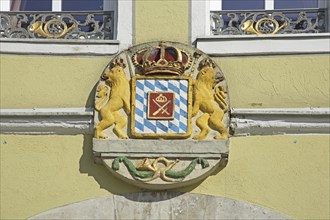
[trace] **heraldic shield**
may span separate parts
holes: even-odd
[[[131,116],[132,132],[133,137],[140,138],[169,138],[188,138],[191,134],[191,100],[192,93],[191,90],[191,78],[187,77],[174,78],[172,77],[159,77],[152,79],[145,77],[137,77],[133,79],[132,88],[132,99],[133,107]]]
[[[153,42],[135,46],[127,49],[113,58],[103,72],[96,89],[94,119],[95,132],[93,142],[93,151],[96,162],[102,163],[116,176],[122,180],[140,187],[156,190],[175,188],[200,182],[208,176],[225,166],[228,156],[229,134],[229,100],[227,84],[223,73],[213,60],[201,51],[184,44],[170,42]]]

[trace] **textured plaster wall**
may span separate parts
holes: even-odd
[[[178,190],[205,194],[218,195],[255,203],[275,210],[298,219],[329,219],[329,135],[306,135],[304,136],[273,136],[233,138],[231,142],[229,163],[225,169],[204,181],[201,185]],[[103,166],[94,164],[91,149],[91,136],[86,135],[68,136],[35,136],[1,135],[0,158],[1,171],[0,188],[0,219],[15,219],[26,218],[47,210],[75,202],[104,195],[132,192],[139,190],[114,178]],[[278,56],[214,58],[223,70],[228,82],[232,108],[255,108],[325,107],[329,107],[329,55],[309,55],[307,56]],[[95,86],[104,68],[111,58],[107,57],[39,56],[0,55],[1,108],[57,108],[88,107],[93,105]],[[163,40],[176,41],[188,44],[189,34],[189,0],[136,0],[134,4],[135,10],[134,29],[135,43]]]
[[[114,193],[119,193],[129,191],[134,191],[134,189],[128,185],[121,182],[112,176],[103,166],[94,164],[91,146],[91,137],[85,137],[81,135],[73,136],[30,136],[8,135],[1,135],[1,191],[0,200],[1,202],[0,219],[24,219],[31,216],[46,210],[74,202],[109,194],[109,192]]]
[[[221,195],[262,205],[296,218],[327,219],[329,212],[329,136],[305,135],[307,136],[273,136],[233,138],[230,147],[230,161],[226,168],[216,175],[209,178],[200,185],[180,190],[213,195]],[[33,136],[1,135],[1,214],[0,219],[12,219],[25,218],[50,209],[67,204],[112,193],[134,192],[140,190],[117,180],[102,166],[93,164],[90,136]],[[311,55],[306,56],[241,57],[214,58],[225,74],[229,85],[232,107],[329,107],[329,55]],[[13,56],[3,54],[0,58],[1,64],[1,108],[32,108],[77,107],[92,106],[95,86],[103,69],[111,58],[105,57]]]
[[[330,107],[330,55],[302,55],[300,56],[274,56],[254,57],[214,58],[223,71],[228,83],[232,107],[241,108],[261,107],[266,108],[301,107]]]
[[[232,138],[230,149],[230,157],[227,167],[215,175],[208,178],[201,185],[177,190],[204,194],[218,195],[259,204],[298,219],[329,219],[329,136],[321,135],[287,136],[263,136]],[[138,191],[140,190],[116,179],[103,166],[94,164],[91,151],[91,136],[35,136],[1,135],[1,192],[0,219],[17,219],[26,218],[47,210],[75,202],[104,195]]]
[[[97,83],[102,72],[112,57],[91,57],[45,56],[30,56],[0,55],[0,67],[1,79],[0,84],[1,88],[1,104],[0,108],[50,108],[89,107],[93,105],[94,92],[93,88]]]
[[[228,82],[231,101],[231,106],[235,108],[243,108],[260,107],[264,108],[307,107],[330,107],[330,88],[329,74],[330,70],[329,55],[311,55],[309,56],[282,56],[248,57],[214,58],[224,72]],[[25,56],[4,55],[0,57],[1,83],[1,108],[48,108],[93,106],[94,88],[103,70],[111,58],[107,57],[68,57],[46,56]],[[26,63],[29,65],[21,65]]]
[[[189,0],[151,0],[136,0],[135,3],[135,17],[136,43],[138,44],[151,41],[157,41],[161,40],[176,41],[183,43],[188,43],[189,35],[188,21],[189,17]]]

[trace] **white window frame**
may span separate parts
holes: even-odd
[[[306,34],[291,34],[269,35],[223,35],[211,36],[210,27],[210,10],[222,10],[222,0],[205,0],[201,1],[191,0],[191,43],[209,55],[220,56],[253,55],[266,55],[289,54],[321,54],[330,52],[330,33]],[[328,15],[330,15],[330,2],[325,0],[318,0],[319,8],[327,8],[328,12]],[[270,10],[274,9],[274,0],[265,0],[265,10]],[[328,25],[330,25],[330,16],[328,17]]]
[[[40,54],[71,54],[94,55],[92,54],[101,55],[112,55],[133,45],[133,0],[113,0],[115,1],[104,0],[104,11],[110,10],[114,10],[114,18],[116,21],[114,27],[114,40],[85,40],[75,41],[65,40],[67,41],[48,39],[50,40],[28,39],[0,39],[0,53],[19,53]],[[52,12],[62,12],[62,0],[52,0]],[[0,0],[0,11],[10,11],[10,0]],[[38,45],[39,41],[42,45]],[[101,48],[103,44],[105,48]]]
[[[10,0],[0,0],[0,11],[9,11],[10,9]]]

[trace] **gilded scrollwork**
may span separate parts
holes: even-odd
[[[94,106],[99,113],[101,118],[100,122],[96,125],[95,130],[95,138],[105,139],[109,137],[102,132],[114,124],[113,133],[122,139],[126,139],[129,137],[122,130],[127,124],[127,117],[123,116],[120,112],[122,108],[128,116],[130,113],[130,88],[129,81],[126,76],[124,69],[126,65],[122,59],[115,59],[110,65],[110,70],[104,72],[102,76],[103,80],[111,87],[111,92],[108,99],[106,104],[102,104],[106,101],[101,100]],[[101,85],[97,91],[97,96],[103,97],[107,97],[106,85]]]
[[[174,182],[177,180],[168,177],[166,176],[166,172],[176,165],[179,161],[178,159],[173,162],[171,162],[167,159],[163,157],[160,157],[156,159],[151,163],[151,162],[148,157],[143,160],[136,166],[137,170],[142,171],[151,171],[153,172],[153,176],[145,181],[146,182],[148,182],[158,178],[160,178],[165,181],[168,182]],[[158,165],[161,163],[163,165]]]
[[[28,30],[36,34],[37,34],[42,37],[49,38],[61,38],[63,37],[69,32],[76,27],[75,24],[72,24],[69,28],[68,26],[65,22],[57,19],[53,19],[46,22],[37,21],[37,22],[31,24]]]
[[[287,24],[285,21],[281,26],[275,19],[267,18],[263,18],[259,20],[258,21],[248,20],[243,23],[241,29],[246,32],[259,35],[260,34],[275,34],[288,25]]]
[[[228,110],[228,106],[225,100],[226,99],[224,88],[220,86],[215,87],[216,83],[216,73],[214,69],[215,65],[211,59],[205,59],[200,62],[199,68],[199,72],[196,79],[194,83],[193,96],[193,108],[192,115],[193,117],[197,115],[200,110],[203,114],[196,119],[196,124],[201,130],[201,132],[193,137],[193,139],[200,140],[205,139],[212,128],[221,134],[214,136],[214,139],[225,139],[229,136],[227,130],[222,122],[223,116],[224,118],[224,113]]]

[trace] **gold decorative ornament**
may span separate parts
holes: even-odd
[[[148,95],[148,107],[147,112],[148,110],[147,118],[150,119],[158,119],[160,120],[165,119],[169,120],[174,118],[174,110],[175,94],[172,92],[149,92]]]
[[[60,38],[64,37],[67,33],[76,27],[73,23],[71,27],[68,27],[66,23],[64,21],[56,19],[53,19],[46,22],[44,22],[38,21],[30,25],[29,30],[30,31],[34,33],[38,34],[43,37],[50,38]],[[57,32],[55,33],[50,33],[52,32]],[[49,31],[52,30],[51,32]]]
[[[123,108],[127,115],[131,114],[130,113],[130,90],[129,81],[126,76],[124,69],[126,66],[123,61],[123,59],[117,59],[110,64],[110,70],[103,73],[102,78],[110,85],[111,89],[111,93],[108,101],[99,111],[101,117],[101,121],[96,125],[95,130],[95,138],[108,138],[108,136],[101,132],[115,123],[113,131],[119,138],[123,139],[127,139],[129,137],[121,130],[127,125],[127,120],[119,111]]]
[[[151,47],[148,49],[144,49],[135,53],[132,58],[135,66],[139,68],[144,75],[159,74],[165,74],[182,75],[186,69],[190,68],[192,59],[190,54],[184,50],[171,46],[166,45],[166,44],[161,42],[158,47]]]
[[[194,51],[193,57],[194,59],[191,70],[191,73],[192,75],[195,70],[195,65],[198,59],[201,57],[202,53],[201,51],[196,51],[195,53]]]
[[[163,157],[159,157],[153,161],[153,163],[147,158],[146,158],[139,162],[137,166],[136,167],[137,170],[142,171],[152,171],[154,172],[153,176],[149,179],[148,180],[144,180],[142,181],[148,182],[158,178],[160,178],[165,181],[168,182],[173,182],[177,181],[177,180],[170,178],[165,175],[166,171],[170,170],[171,168],[179,162],[179,160],[177,159],[173,162],[171,162],[167,159]]]
[[[275,34],[283,28],[287,26],[287,24],[285,21],[280,27],[279,24],[275,19],[269,18],[262,18],[257,21],[256,22],[252,20],[248,20],[244,22],[241,28],[241,30],[245,31],[245,32],[259,35],[264,34]]]
[[[220,134],[215,136],[214,139],[225,139],[229,136],[227,130],[222,122],[225,113],[228,109],[228,105],[225,101],[225,95],[223,87],[217,87],[214,91],[214,87],[216,83],[215,76],[216,74],[214,69],[215,65],[210,59],[204,59],[200,64],[199,68],[199,72],[193,86],[193,104],[192,117],[196,116],[200,110],[203,114],[196,119],[196,125],[202,130],[199,134],[194,136],[193,139],[200,140],[205,139],[211,128],[219,132]]]

